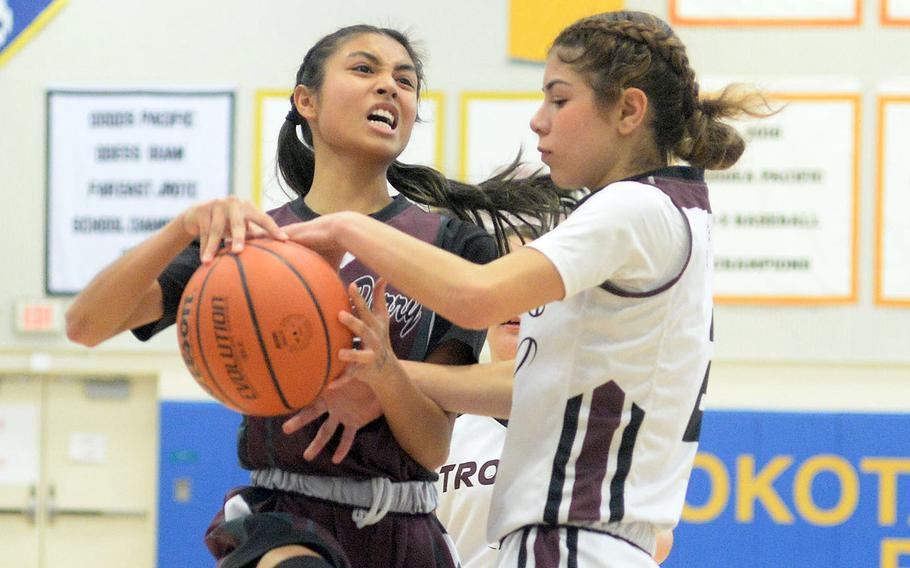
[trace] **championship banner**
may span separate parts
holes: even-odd
[[[509,0],[509,58],[543,62],[546,58],[547,51],[555,38],[562,29],[584,17],[604,12],[621,10],[624,6],[624,0],[564,0],[557,2],[550,0]]]
[[[296,197],[280,182],[276,173],[276,152],[279,133],[290,107],[291,90],[261,90],[256,93],[253,187],[252,201],[261,209],[266,211],[280,206]],[[440,92],[429,91],[422,93],[418,113],[420,121],[415,124],[408,145],[397,160],[404,163],[429,166],[444,172],[444,95]]]
[[[907,150],[910,146],[910,95],[884,95],[879,98],[878,180],[877,188],[876,260],[875,299],[878,305],[910,306],[910,225],[907,221],[907,213],[910,209],[910,164],[907,159]]]
[[[891,26],[910,26],[910,0],[879,0],[881,3],[880,14],[880,18],[882,25]]]
[[[723,0],[669,0],[669,17],[671,25],[722,26],[858,26],[862,18],[862,0],[770,0],[762,2],[754,2]]]
[[[523,162],[546,169],[537,151],[538,137],[530,128],[530,121],[544,99],[541,92],[465,92],[461,98],[461,152],[460,179],[474,183],[485,180],[512,162],[521,150]]]
[[[706,567],[755,567],[898,568],[910,566],[910,435],[910,414],[752,412],[707,410],[704,414],[699,448],[689,484],[681,522],[674,531],[674,547],[661,568]]]
[[[47,96],[47,219],[46,290],[48,294],[76,294],[99,272],[130,248],[140,243],[193,203],[227,196],[231,191],[234,93],[223,90],[121,90],[107,89],[49,90]]]
[[[860,97],[856,94],[830,94],[791,93],[770,95],[772,105],[784,109],[769,118],[734,123],[747,140],[747,150],[731,169],[706,172],[714,217],[713,233],[716,301],[728,303],[787,303],[794,304],[853,303],[857,297],[857,279]]]
[[[68,0],[0,0],[0,67],[32,38],[66,4]]]

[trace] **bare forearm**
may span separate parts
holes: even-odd
[[[71,340],[88,345],[95,345],[132,326],[146,323],[135,318],[153,321],[156,314],[160,318],[161,306],[142,305],[149,302],[148,293],[159,275],[173,258],[191,242],[192,238],[183,228],[178,217],[141,244],[126,253],[96,276],[77,297],[66,313],[67,333]]]
[[[452,366],[403,361],[402,365],[416,387],[423,393],[448,412],[473,414],[501,418],[508,418],[511,408],[514,362],[510,361],[462,366]]]
[[[392,372],[388,373],[383,381],[371,384],[381,406],[387,422],[401,447],[418,462],[429,470],[434,470],[443,464],[448,455],[449,445],[454,417],[449,415],[414,385],[397,361],[393,361],[394,368]]]
[[[340,245],[358,258],[363,257],[368,265],[396,286],[454,323],[466,328],[481,329],[508,316],[495,316],[487,323],[491,311],[496,311],[498,307],[489,294],[485,293],[484,279],[481,274],[482,266],[408,236],[384,224],[362,216],[355,216],[335,225],[337,237]],[[433,266],[433,271],[414,270],[414,268]],[[474,314],[481,314],[487,317],[477,319]]]
[[[340,260],[343,252],[348,251],[400,290],[460,327],[471,329],[483,329],[531,309],[563,298],[566,290],[556,268],[544,254],[525,247],[486,264],[477,264],[411,236],[379,221],[358,213],[344,212],[324,216],[316,220],[285,226],[290,238],[321,253],[333,261]]]
[[[322,227],[312,227],[305,223],[298,224],[300,241],[304,244],[325,240],[326,231],[340,248],[347,250],[398,288],[457,325],[471,329],[483,329],[531,309],[565,297],[565,288],[558,270],[545,255],[526,246],[486,264],[476,264],[410,236],[374,219],[354,213],[337,214]]]

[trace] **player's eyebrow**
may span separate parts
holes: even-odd
[[[351,59],[359,57],[365,58],[375,65],[381,65],[381,60],[373,53],[366,51],[356,51],[348,54],[348,59]],[[407,63],[400,63],[394,66],[394,71],[403,71],[416,72],[416,68],[413,64]]]
[[[542,90],[546,92],[550,90],[557,85],[562,85],[571,86],[570,82],[560,79],[553,79],[547,83]]]

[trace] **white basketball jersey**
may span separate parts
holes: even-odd
[[[652,554],[656,531],[674,527],[680,516],[698,439],[701,393],[705,389],[711,349],[712,315],[710,209],[701,171],[674,166],[608,186],[588,197],[559,227],[528,245],[544,254],[556,267],[565,285],[566,297],[522,316],[511,417],[492,504],[488,539],[497,540],[526,525],[572,525],[599,529],[644,528],[630,541]]]
[[[455,422],[447,463],[439,470],[439,479],[436,483],[439,500],[436,514],[455,543],[463,568],[487,568],[495,565],[499,545],[497,541],[489,542],[486,537],[486,529],[495,478],[506,435],[506,427],[493,418],[469,415],[461,415]]]

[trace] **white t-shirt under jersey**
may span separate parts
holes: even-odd
[[[710,230],[711,218],[707,192],[700,171],[689,168],[669,168],[629,181],[615,182],[589,197],[557,228],[528,245],[544,254],[558,270],[566,290],[565,298],[522,315],[511,416],[490,513],[488,539],[494,542],[529,524],[572,525],[612,531],[653,554],[655,533],[673,527],[678,521],[696,448],[700,393],[705,382],[711,347],[710,332],[712,315]]]
[[[455,543],[463,568],[487,568],[495,566],[498,542],[489,542],[486,537],[486,528],[494,482],[506,434],[506,427],[495,419],[481,416],[463,415],[456,418],[447,463],[439,469],[439,479],[436,483],[439,500],[436,514]]]

